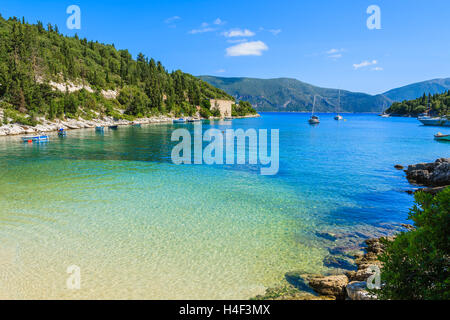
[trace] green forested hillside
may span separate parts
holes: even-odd
[[[32,122],[39,116],[45,116],[49,118],[62,117],[81,117],[88,118],[100,114],[123,117],[143,116],[162,113],[185,114],[193,114],[196,106],[201,105],[204,100],[212,98],[233,99],[228,94],[193,76],[179,71],[169,73],[160,63],[139,54],[135,61],[127,50],[118,50],[113,46],[74,37],[67,37],[60,34],[57,26],[39,24],[33,25],[25,23],[24,19],[11,18],[5,21],[0,15],[0,108],[6,110],[5,114],[19,122]],[[53,91],[48,81],[59,83],[73,82],[91,87],[95,92],[84,90],[72,93]],[[119,96],[115,99],[107,100],[101,94],[101,90],[120,90]],[[124,115],[116,110],[125,110]],[[27,114],[32,116],[26,120]]]
[[[310,111],[312,106],[314,94],[321,97],[318,101],[317,112],[335,112],[338,101],[338,90],[318,87],[295,79],[282,78],[276,79],[234,78],[230,78],[207,76],[201,76],[200,78],[217,87],[225,91],[237,99],[244,99],[249,101],[260,111]],[[382,112],[394,103],[418,98],[425,94],[430,94],[443,93],[450,89],[450,78],[446,79],[436,79],[413,84],[399,88],[391,90],[383,94],[376,95],[372,95],[341,90],[341,104],[340,108],[342,112]]]
[[[429,94],[428,96],[424,94],[422,97],[414,100],[399,102],[394,103],[386,112],[390,114],[401,115],[407,115],[416,116],[422,113],[428,112],[433,115],[450,115],[450,90],[442,94],[437,94],[433,95]]]
[[[249,101],[259,111],[267,111],[302,112],[311,111],[315,94],[320,97],[317,101],[316,112],[336,112],[338,108],[339,94],[339,90],[319,87],[293,79],[286,78],[270,79],[242,78],[228,78],[208,76],[200,76],[201,79],[225,91],[238,100],[243,99]],[[391,104],[391,101],[382,95],[372,96],[367,94],[351,92],[345,90],[341,90],[341,104],[338,112],[381,112]]]

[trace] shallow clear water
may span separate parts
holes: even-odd
[[[181,125],[149,125],[140,128],[123,127],[100,135],[91,130],[70,131],[67,138],[61,139],[54,135],[47,144],[22,144],[17,137],[0,138],[0,299],[18,298],[211,299],[245,299],[264,292],[265,288],[281,283],[287,271],[328,272],[321,262],[334,244],[318,236],[317,231],[358,232],[362,238],[394,231],[393,225],[404,222],[413,199],[403,191],[410,188],[402,172],[394,169],[393,164],[409,164],[449,156],[450,144],[433,141],[433,134],[444,129],[423,127],[415,119],[401,118],[384,119],[373,115],[346,115],[347,122],[335,122],[332,115],[321,115],[322,123],[315,127],[307,125],[308,114],[279,114],[265,113],[261,118],[205,123],[202,128],[253,128],[280,129],[280,173],[275,176],[260,176],[258,166],[216,166],[196,165],[174,166],[169,158],[174,143],[170,142],[171,131]],[[81,267],[81,290],[71,291],[66,288],[67,268],[70,264]]]

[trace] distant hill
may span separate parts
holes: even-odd
[[[435,79],[427,81],[412,84],[402,87],[388,91],[383,95],[394,101],[401,102],[405,100],[413,100],[417,98],[422,96],[424,93],[428,95],[429,93],[433,95],[443,93],[450,89],[450,77],[445,79]]]
[[[294,79],[287,78],[269,79],[243,78],[228,78],[208,76],[200,76],[199,78],[226,92],[239,100],[242,99],[250,102],[255,106],[258,111],[311,111],[314,95],[318,95],[322,97],[318,102],[316,108],[317,112],[335,112],[338,105],[339,89],[322,88]],[[372,95],[341,90],[341,112],[381,112],[391,106],[393,102],[413,99],[421,96],[425,93],[431,92],[432,94],[445,92],[450,86],[450,78],[448,79],[432,80],[392,90],[380,95]]]

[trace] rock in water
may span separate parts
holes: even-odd
[[[423,163],[409,166],[406,172],[408,180],[413,183],[419,184],[430,187],[437,187],[450,185],[450,158],[444,158],[436,160],[434,163]]]
[[[329,268],[335,268],[349,270],[356,270],[356,266],[352,260],[346,257],[342,256],[329,255],[325,257],[323,261],[323,265]]]
[[[398,170],[402,170],[405,168],[401,165],[398,164],[393,167]]]
[[[306,292],[311,291],[312,291],[308,284],[307,279],[312,276],[312,275],[305,274],[304,272],[288,272],[290,273],[286,273],[285,277],[287,282],[292,285],[298,289]],[[314,275],[315,276],[319,277],[321,275]]]
[[[334,233],[328,232],[316,232],[316,234],[317,236],[325,239],[331,241],[336,241],[337,239],[336,235]]]
[[[367,286],[366,282],[360,281],[362,282],[352,282],[347,285],[346,290],[348,297],[352,300],[376,300],[376,297],[370,294],[367,290]]]
[[[343,275],[336,275],[334,276],[329,276],[325,277],[321,276],[315,276],[308,278],[308,283],[311,288],[320,295],[331,296],[335,297],[337,299],[341,300],[345,299],[345,290],[348,283],[349,282],[347,276]]]

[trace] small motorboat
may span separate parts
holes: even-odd
[[[450,134],[445,135],[439,132],[440,133],[438,133],[434,136],[435,138],[435,140],[442,141],[450,141]]]
[[[113,130],[117,130],[118,128],[118,126],[116,125],[112,125],[114,126],[109,126],[109,129]]]
[[[333,118],[338,121],[343,120],[343,117],[342,116],[338,114],[339,115],[337,115]]]
[[[200,122],[203,120],[196,118],[191,118],[186,121],[190,123]]]
[[[104,127],[101,126],[97,126],[95,129],[96,132],[104,132]]]
[[[58,135],[59,137],[63,137],[67,136],[67,132],[62,128],[58,130]]]
[[[29,143],[34,142],[38,142],[49,141],[49,137],[46,135],[40,135],[36,136],[28,136],[22,137],[23,142]]]
[[[186,119],[182,118],[178,119],[174,119],[173,122],[175,124],[177,124],[186,123]]]
[[[390,115],[388,114],[381,114],[381,117],[384,118],[390,118]]]

